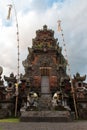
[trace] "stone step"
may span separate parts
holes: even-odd
[[[51,105],[52,107],[51,102],[51,97],[41,97],[39,100],[38,105],[39,103],[39,109],[42,110],[47,110],[51,109]]]
[[[20,121],[23,122],[71,122],[72,120],[71,116],[69,112],[70,111],[28,111],[26,112],[22,112],[21,116],[20,117]]]

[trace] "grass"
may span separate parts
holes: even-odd
[[[19,121],[19,119],[17,118],[10,118],[6,119],[0,119],[0,122],[9,122],[18,123]],[[1,130],[1,127],[0,129]]]

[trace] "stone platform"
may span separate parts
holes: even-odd
[[[72,121],[72,119],[70,113],[67,111],[24,111],[26,112],[22,112],[20,117],[20,121],[23,122],[68,122]]]

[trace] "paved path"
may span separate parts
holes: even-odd
[[[81,122],[80,120],[79,122],[65,123],[40,123],[42,122],[36,123],[31,123],[27,122],[27,123],[22,122],[18,123],[0,123],[0,130],[87,130],[87,121],[83,121]]]

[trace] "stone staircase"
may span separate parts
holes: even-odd
[[[45,93],[41,94],[41,97],[39,99],[39,103],[38,101],[39,106],[39,110],[45,110],[43,111],[47,110],[51,110],[52,102],[51,104],[52,99],[51,94],[45,94],[47,93],[43,94]]]
[[[39,104],[38,102],[39,106],[39,110],[50,110],[51,108],[51,102],[52,98],[50,93],[49,82],[49,77],[47,76],[42,76],[41,83],[41,95],[40,93],[41,97],[39,99]]]
[[[50,92],[49,85],[49,77],[47,76],[42,76],[41,89],[41,93],[38,102],[38,110],[36,111],[26,111],[21,113],[20,121],[25,122],[70,122],[71,120],[71,116],[69,111],[56,111],[52,109],[52,96]]]
[[[49,83],[49,77],[47,76],[42,76],[41,83],[41,93],[49,93],[50,92]]]

